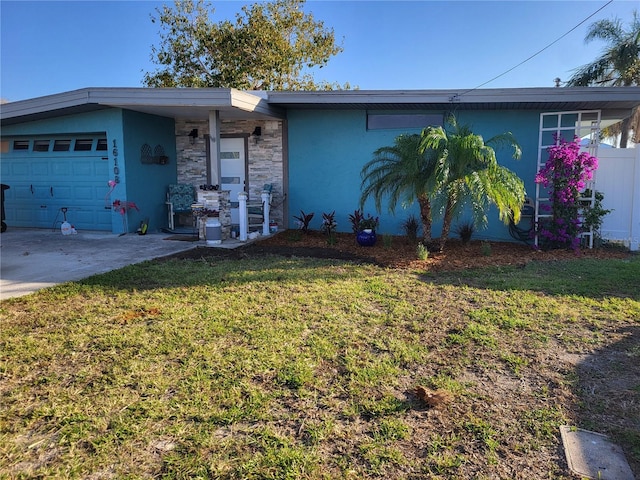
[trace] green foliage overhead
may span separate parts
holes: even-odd
[[[628,30],[624,29],[619,19],[611,20],[601,20],[591,25],[585,38],[585,43],[597,39],[605,41],[607,45],[600,56],[592,62],[577,69],[574,74],[568,82],[568,86],[588,86],[592,85],[605,86],[625,86],[640,85],[640,18],[635,10]]]
[[[145,72],[143,83],[150,87],[209,87],[236,88],[246,90],[312,90],[342,88],[338,85],[315,81],[311,70],[326,66],[331,57],[341,52],[343,48],[336,43],[333,29],[325,27],[323,21],[316,21],[312,14],[303,12],[304,0],[279,0],[243,6],[234,21],[225,20],[215,23],[211,20],[215,10],[202,0],[177,0],[174,7],[165,6],[157,9],[157,17],[152,16],[152,22],[161,24],[160,44],[152,47],[151,60],[160,67],[155,72]]]

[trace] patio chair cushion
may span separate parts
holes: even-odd
[[[174,184],[169,186],[168,195],[168,203],[172,203],[173,211],[174,213],[181,212],[191,212],[191,206],[196,200],[194,185],[186,184]]]

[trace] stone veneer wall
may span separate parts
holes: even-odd
[[[275,120],[234,120],[232,121],[222,121],[220,128],[221,135],[250,135],[257,126],[261,126],[262,134],[257,141],[251,135],[248,139],[248,193],[251,201],[259,201],[263,185],[270,182],[273,186],[273,199],[271,208],[270,219],[278,223],[279,228],[283,228],[284,222],[283,212],[284,194],[283,122]],[[208,131],[208,121],[199,121],[176,120],[177,179],[179,183],[188,183],[193,185],[198,189],[199,185],[206,184],[207,176],[207,168],[206,149],[204,133]],[[198,129],[199,136],[192,145],[188,133],[194,128]],[[234,202],[238,199],[229,199]]]
[[[176,149],[177,171],[177,183],[193,184],[197,190],[199,185],[206,184],[207,174],[206,167],[207,163],[204,133],[208,132],[208,121],[197,122],[176,120]],[[188,135],[194,128],[198,130],[199,136],[192,145],[191,139]]]

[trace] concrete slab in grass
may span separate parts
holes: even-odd
[[[611,442],[607,436],[593,432],[568,426],[561,426],[560,430],[566,456],[569,467],[572,472],[584,478],[602,480],[636,480],[621,448]]]

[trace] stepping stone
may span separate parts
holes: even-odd
[[[606,435],[568,426],[561,426],[560,429],[566,457],[570,470],[583,478],[602,480],[635,480],[634,475],[625,457],[623,450],[618,446],[612,443]]]

